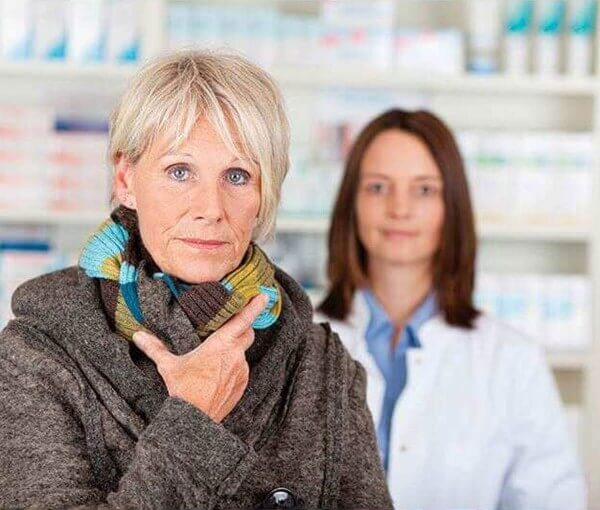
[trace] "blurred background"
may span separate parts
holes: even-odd
[[[34,276],[75,262],[84,240],[109,211],[110,170],[105,160],[108,116],[126,82],[144,60],[180,47],[233,47],[271,71],[282,87],[292,127],[291,171],[285,183],[276,239],[265,248],[274,260],[302,283],[316,302],[324,291],[328,218],[343,169],[343,161],[354,136],[369,118],[391,107],[426,108],[443,118],[458,135],[476,207],[479,239],[477,298],[479,306],[529,334],[544,345],[566,405],[573,439],[579,447],[590,483],[591,501],[600,506],[600,337],[600,299],[600,167],[600,88],[596,0],[292,0],[198,1],[162,0],[0,0],[0,324],[10,319],[10,297],[17,284]]]

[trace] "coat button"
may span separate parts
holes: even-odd
[[[289,490],[285,488],[277,488],[270,492],[259,508],[262,509],[300,509],[298,498]]]

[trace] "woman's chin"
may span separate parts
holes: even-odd
[[[217,281],[221,279],[235,268],[230,268],[226,257],[217,257],[213,255],[205,255],[201,256],[197,255],[194,257],[179,259],[168,272],[180,280],[189,284],[198,284],[206,282]]]
[[[188,284],[194,285],[209,282],[219,281],[228,273],[220,269],[216,269],[212,270],[209,266],[199,271],[191,271],[187,268],[183,270],[175,272],[172,275],[176,277],[180,280]]]
[[[390,249],[386,250],[378,250],[377,253],[371,253],[371,257],[387,265],[394,266],[408,266],[423,263],[424,260],[428,260],[432,257],[427,254],[422,254],[413,250],[394,249]]]

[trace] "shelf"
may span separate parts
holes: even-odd
[[[355,68],[344,69],[316,68],[300,67],[274,67],[271,71],[274,77],[282,84],[309,87],[371,87],[402,89],[412,89],[416,91],[458,93],[531,94],[538,94],[572,96],[592,96],[598,92],[599,82],[596,78],[575,78],[563,76],[555,77],[541,77],[532,75],[522,76],[492,75],[482,76],[465,74],[457,75],[434,75],[422,73],[409,73],[398,71],[388,71],[373,69],[363,69],[364,72],[357,73]]]
[[[479,238],[483,240],[504,240],[566,242],[586,243],[591,240],[591,230],[580,226],[538,226],[511,224],[483,224],[478,229]],[[303,233],[322,234],[327,232],[329,228],[329,220],[325,218],[299,218],[282,216],[277,221],[277,231],[283,233]]]
[[[588,366],[588,355],[584,352],[567,352],[563,353],[551,352],[547,352],[547,361],[554,370],[569,371],[584,371]]]
[[[459,75],[441,75],[374,69],[366,69],[359,74],[354,67],[348,68],[275,66],[269,69],[271,73],[282,85],[317,88],[322,87],[349,87],[411,89],[418,91],[445,93],[536,94],[589,97],[600,91],[600,80],[590,77],[577,78],[562,76],[554,77],[493,75],[481,76],[464,73]],[[63,79],[91,79],[105,81],[122,81],[131,77],[139,68],[139,64],[81,64],[66,62],[47,62],[31,60],[18,62],[0,62],[0,77]]]
[[[276,231],[282,233],[298,233],[319,234],[323,234],[327,232],[329,228],[329,219],[324,217],[306,218],[287,217],[283,216],[278,218]]]
[[[128,79],[139,69],[138,65],[132,64],[113,64],[99,63],[81,64],[66,62],[45,62],[33,61],[7,62],[0,63],[0,77],[32,78],[75,79],[90,79],[106,81],[122,81]]]
[[[67,212],[58,212],[37,210],[39,211],[20,211],[16,212],[0,211],[0,224],[24,224],[47,225],[59,225],[82,226],[94,225],[101,222],[108,217],[109,211]]]
[[[558,242],[587,243],[591,241],[591,229],[579,226],[567,225],[561,226],[528,225],[510,224],[483,224],[478,227],[478,235],[481,240],[494,240],[537,241]]]

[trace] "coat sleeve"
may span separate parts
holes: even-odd
[[[0,458],[0,508],[168,509],[173,508],[194,508],[211,509],[223,495],[223,490],[236,490],[237,481],[255,454],[237,437],[190,404],[175,398],[167,398],[157,414],[138,439],[133,456],[115,491],[107,494],[99,488],[90,462],[85,433],[77,408],[86,403],[77,403],[77,382],[67,369],[49,357],[44,357],[35,349],[7,351],[4,335],[0,352],[0,444],[3,452]],[[235,469],[237,473],[233,482],[227,478]]]
[[[586,487],[584,478],[567,429],[564,412],[556,386],[541,349],[528,344],[527,348],[519,352],[518,361],[510,370],[514,385],[512,395],[511,409],[512,423],[510,432],[515,444],[515,453],[511,468],[506,478],[501,497],[500,509],[521,510],[539,509],[548,510],[562,510],[566,509],[579,510],[586,508]]]
[[[366,402],[366,374],[364,368],[357,361],[351,361],[351,368],[348,373],[352,376],[349,387],[347,417],[344,428],[342,467],[338,508],[349,509],[363,509],[380,510],[393,508],[386,482],[385,475],[378,451],[372,417]]]

